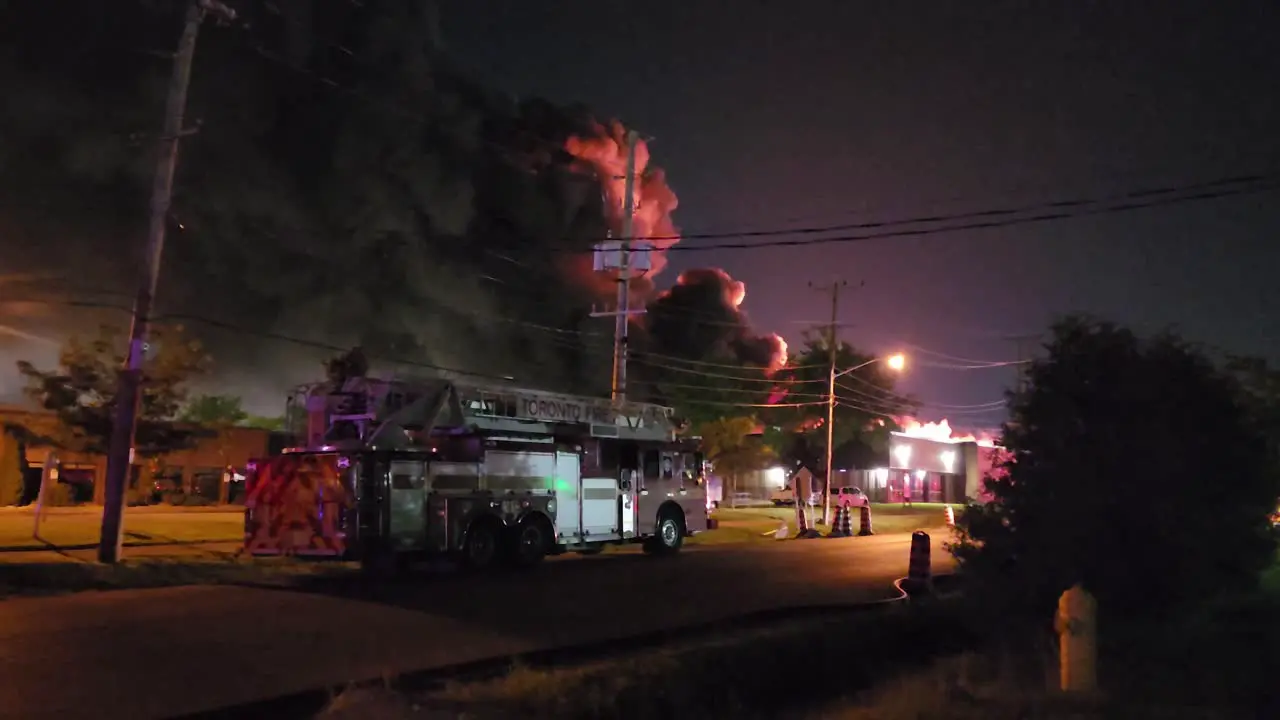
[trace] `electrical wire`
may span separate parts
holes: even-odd
[[[1004,365],[1010,361],[1000,361],[980,360],[947,354],[932,350],[915,344],[899,341],[900,346],[910,349],[915,353],[937,357],[942,359],[959,363],[978,365]]]
[[[636,238],[636,242],[756,237],[776,237],[821,234],[854,230],[882,230],[866,234],[778,240],[754,243],[738,241],[697,245],[679,244],[666,248],[663,252],[693,252],[715,250],[750,250],[774,247],[796,247],[831,244],[843,244],[890,238],[923,237],[944,233],[1006,227],[1125,212],[1228,197],[1280,190],[1277,174],[1249,174],[1229,176],[1199,182],[1152,188],[1139,188],[1098,198],[1076,198],[1052,201],[1019,207],[990,208],[971,212],[928,215],[892,220],[805,227],[715,232]],[[299,67],[255,45],[251,48],[263,58],[280,64],[295,72],[309,76],[326,86],[424,121],[429,119],[420,112],[409,110],[395,103],[343,85],[310,69]],[[564,248],[564,252],[589,253],[595,250],[579,248]],[[921,224],[945,225],[925,228],[901,227]],[[352,58],[356,57],[349,49],[335,45]],[[617,239],[597,238],[592,244]],[[1116,202],[1102,208],[1089,206]],[[498,146],[482,139],[483,144]]]

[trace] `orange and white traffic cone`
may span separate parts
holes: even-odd
[[[848,537],[852,535],[851,528],[851,515],[848,507],[837,507],[828,537]]]
[[[859,536],[869,536],[874,534],[872,526],[872,518],[869,504],[864,504],[860,506],[860,529],[858,533]]]
[[[839,516],[840,522],[839,526],[841,537],[849,537],[853,536],[852,519],[851,509],[848,507],[843,507]]]

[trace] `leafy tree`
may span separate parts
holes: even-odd
[[[1011,416],[1001,440],[1011,455],[1001,472],[985,481],[993,500],[967,508],[957,520],[959,539],[952,549],[964,569],[1007,608],[1042,619],[1050,617],[1056,596],[1079,581],[1098,598],[1100,611],[1118,618],[1151,616],[1193,603],[1214,590],[1246,586],[1274,559],[1275,543],[1267,518],[1280,491],[1264,437],[1241,402],[1242,389],[1237,379],[1217,368],[1202,352],[1170,333],[1144,340],[1118,325],[1072,316],[1055,324],[1046,354],[1029,365],[1024,390],[1011,394]]]
[[[911,413],[914,405],[907,398],[894,392],[894,375],[871,355],[841,341],[836,348],[836,367],[838,372],[855,368],[837,379],[833,432],[833,443],[837,456],[847,453],[854,444],[861,444],[876,452],[887,452],[890,431],[898,429],[893,417]],[[827,408],[825,402],[829,387],[830,345],[825,337],[807,335],[802,350],[775,376],[780,386],[787,390],[779,399],[779,405],[797,405],[768,410],[763,417],[768,425],[780,431],[768,434],[776,452],[801,459],[823,457],[825,453]]]
[[[193,399],[183,410],[181,420],[198,426],[203,430],[202,435],[213,440],[217,444],[219,456],[224,470],[229,464],[229,440],[227,430],[242,423],[248,416],[241,406],[240,397],[221,395],[202,395]],[[224,479],[219,485],[219,503],[227,503],[229,498],[229,484]]]
[[[125,339],[113,327],[103,326],[96,337],[90,340],[72,337],[61,350],[57,369],[41,371],[25,360],[17,362],[18,370],[27,383],[26,393],[42,407],[54,413],[59,421],[56,433],[41,436],[35,428],[28,429],[33,438],[64,450],[101,454],[107,451],[113,427],[117,375],[124,362]],[[180,326],[158,326],[153,328],[144,370],[135,442],[139,457],[153,457],[189,446],[196,432],[176,421],[187,399],[186,382],[207,371],[210,361],[199,342],[186,338]]]
[[[183,410],[181,416],[182,420],[210,428],[225,428],[242,424],[250,416],[243,410],[241,398],[235,396],[221,395],[200,395],[190,401]]]
[[[713,465],[715,472],[728,481],[724,490],[731,503],[741,475],[762,469],[775,457],[772,451],[753,434],[757,424],[754,419],[747,417],[733,417],[704,422],[698,428],[704,452]]]
[[[243,427],[253,428],[275,432],[283,431],[286,425],[284,416],[273,417],[249,415],[239,424]]]

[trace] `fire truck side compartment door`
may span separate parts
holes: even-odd
[[[608,477],[582,478],[582,523],[585,541],[589,542],[618,538],[618,480]]]
[[[581,503],[581,488],[580,457],[575,453],[557,452],[554,480],[554,490],[556,503],[555,522],[558,543],[576,543],[580,541],[583,518],[583,507]]]
[[[426,539],[425,493],[426,477],[425,463],[420,460],[391,460],[390,465],[390,535],[391,547],[395,549],[414,549],[422,547]]]

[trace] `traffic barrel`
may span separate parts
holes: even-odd
[[[865,503],[860,506],[860,529],[858,533],[859,536],[869,536],[874,534],[872,524],[872,517],[869,503]]]
[[[953,508],[948,504],[945,508],[946,525],[953,527],[955,526],[955,517]]]
[[[848,507],[837,507],[831,530],[828,537],[848,537],[852,536],[852,528],[851,513]]]
[[[927,592],[931,585],[931,540],[929,535],[922,531],[917,531],[912,534],[911,541],[907,582],[908,592],[914,593],[921,592]]]

